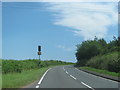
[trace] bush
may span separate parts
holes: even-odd
[[[85,65],[95,68],[99,69],[103,69],[116,72],[119,72],[120,68],[120,56],[119,57],[118,54],[119,51],[120,53],[120,41],[120,37],[116,38],[117,37],[113,37],[113,40],[108,43],[103,39],[98,39],[96,36],[94,40],[89,40],[82,42],[82,44],[77,45],[77,52],[75,53],[77,60],[76,66],[85,66]],[[119,56],[120,54],[119,52]]]
[[[60,61],[56,60],[58,61],[54,60],[46,61],[42,61],[34,59],[31,59],[27,60],[18,60],[20,61],[16,60],[2,60],[2,73],[7,74],[7,73],[11,73],[15,72],[20,73],[23,71],[27,70],[36,69],[40,68],[45,67],[56,65],[66,64],[70,64],[72,63],[68,63]]]
[[[118,52],[113,52],[108,54],[96,56],[90,59],[86,64],[86,66],[92,67],[98,69],[102,69],[114,72],[119,72],[120,68],[119,64],[120,66],[120,60],[118,56]]]
[[[39,68],[38,65],[39,67],[40,61],[36,60],[23,60],[19,61],[15,60],[2,60],[2,72],[5,73],[11,73],[16,72],[20,73],[24,70],[28,70],[32,69]]]
[[[78,62],[82,62],[83,64],[83,61],[89,60],[91,58],[100,54],[102,54],[106,53],[106,49],[105,48],[107,45],[106,41],[103,39],[99,39],[99,41],[96,37],[94,40],[89,40],[82,42],[82,44],[77,45],[77,50],[76,54],[75,54],[78,61]]]

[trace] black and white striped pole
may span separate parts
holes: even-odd
[[[38,46],[38,51],[39,59],[40,61],[41,50],[41,46]]]

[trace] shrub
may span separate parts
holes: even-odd
[[[20,73],[25,70],[38,69],[39,68],[46,67],[54,65],[66,64],[70,64],[72,63],[68,63],[60,61],[56,60],[58,61],[54,60],[46,61],[42,61],[34,59],[30,59],[28,60],[18,60],[20,61],[16,60],[2,60],[2,73],[7,74],[7,73],[11,73],[15,72]]]
[[[96,56],[90,59],[86,64],[86,66],[92,67],[98,69],[102,69],[114,72],[119,72],[120,68],[119,64],[120,66],[120,60],[118,56],[118,52],[113,52],[108,54]]]

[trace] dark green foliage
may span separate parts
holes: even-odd
[[[120,65],[119,67],[120,63],[120,60],[118,56],[118,52],[111,52],[113,53],[109,53],[101,56],[102,55],[96,56],[94,57],[89,60],[86,64],[86,66],[92,67],[98,69],[102,69],[107,70],[113,72],[119,72],[120,70]]]
[[[76,67],[79,66],[85,66],[87,61],[88,60],[80,60],[82,61],[78,61],[75,65]]]
[[[75,54],[78,61],[77,60],[76,66],[85,66],[85,65],[99,69],[103,69],[114,72],[119,72],[120,68],[120,53],[118,55],[118,52],[120,52],[120,42],[120,38],[116,39],[118,38],[114,37],[113,36],[113,40],[108,43],[105,43],[107,42],[103,39],[98,39],[96,36],[94,40],[89,40],[82,42],[82,44],[77,45],[77,50],[76,54]]]
[[[120,41],[115,37],[112,38],[115,40],[111,41],[110,40],[110,44],[109,42],[106,48],[108,49],[108,52],[118,51],[120,48]]]
[[[30,59],[28,60],[18,60],[20,61],[16,60],[2,60],[2,73],[6,74],[7,73],[11,73],[16,72],[20,73],[25,70],[37,69],[40,68],[50,66],[57,65],[66,64],[70,64],[72,63],[67,63],[65,62],[52,60],[48,61],[42,61],[34,59]]]
[[[95,38],[95,40],[88,40],[81,43],[83,44],[77,45],[77,48],[76,57],[78,61],[85,60],[87,60],[91,58],[92,57],[96,56],[100,54],[102,54],[106,51],[105,48],[107,45],[105,40],[103,39],[98,40],[98,39]]]
[[[13,60],[2,60],[2,72],[5,73],[19,72],[20,73],[24,70],[28,70],[32,69],[39,68],[40,62],[42,61],[36,60],[19,60],[21,61]]]

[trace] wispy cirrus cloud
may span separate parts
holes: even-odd
[[[66,47],[63,45],[57,45],[57,48],[59,48],[65,51],[72,51],[74,49]]]
[[[46,8],[52,12],[55,18],[53,19],[55,19],[53,23],[56,25],[58,25],[68,27],[73,29],[72,32],[74,32],[75,35],[83,37],[85,40],[89,39],[93,39],[96,35],[99,38],[105,38],[107,35],[109,31],[108,27],[112,25],[114,25],[118,24],[118,10],[117,3],[86,3],[88,2],[82,3],[66,3],[60,3],[55,2],[57,3],[49,3],[48,7]]]
[[[2,0],[2,2],[118,2],[120,0]]]

